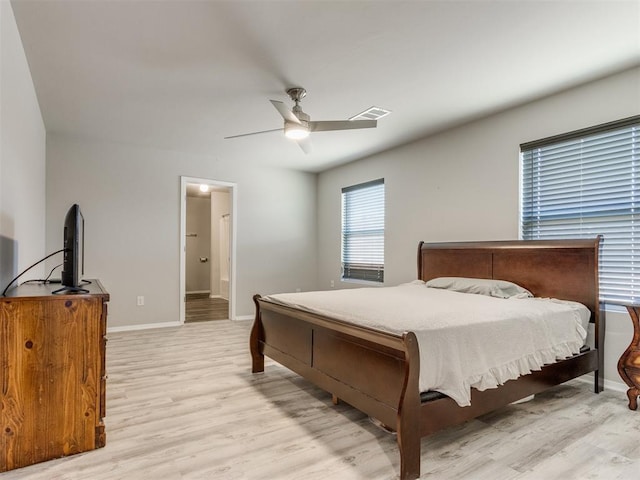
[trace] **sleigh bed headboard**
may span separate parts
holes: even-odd
[[[591,310],[593,322],[598,316],[599,309],[598,272],[598,257],[601,236],[591,239],[551,240],[537,241],[510,241],[431,243],[420,242],[418,250],[418,278],[425,281],[438,277],[463,277],[497,279],[510,281],[530,290],[536,297],[549,297],[580,302]]]

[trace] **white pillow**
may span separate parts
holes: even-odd
[[[514,283],[502,280],[469,278],[463,277],[439,277],[425,282],[427,287],[452,290],[457,292],[478,294],[501,298],[509,298],[513,297],[526,298],[534,297],[528,290]]]

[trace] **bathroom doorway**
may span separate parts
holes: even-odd
[[[181,306],[180,311],[181,323],[212,320],[233,319],[235,310],[234,281],[234,240],[235,184],[208,179],[181,177],[182,200],[181,211]]]

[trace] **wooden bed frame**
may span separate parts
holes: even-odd
[[[420,437],[462,422],[590,372],[594,372],[594,392],[603,391],[604,317],[601,313],[598,290],[598,261],[600,237],[586,240],[516,241],[446,243],[420,243],[418,249],[418,278],[425,281],[442,276],[454,276],[508,280],[528,289],[536,296],[578,301],[589,308],[595,328],[594,348],[506,383],[498,388],[471,392],[471,407],[461,407],[448,397],[441,395],[430,401],[422,401],[418,389],[419,355],[416,337],[412,332],[396,335],[362,327],[326,317],[271,303],[255,295],[256,315],[250,338],[250,350],[252,357],[252,372],[263,372],[265,354],[333,395],[334,402],[342,400],[395,430],[400,453],[400,480],[416,479],[420,476]]]

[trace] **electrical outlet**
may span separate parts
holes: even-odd
[[[296,293],[302,292],[301,291],[301,289],[299,288],[297,288],[295,289]]]
[[[137,296],[137,306],[144,306],[144,296]]]
[[[331,280],[330,283],[330,287],[332,287],[333,289],[334,285],[334,280]]]

